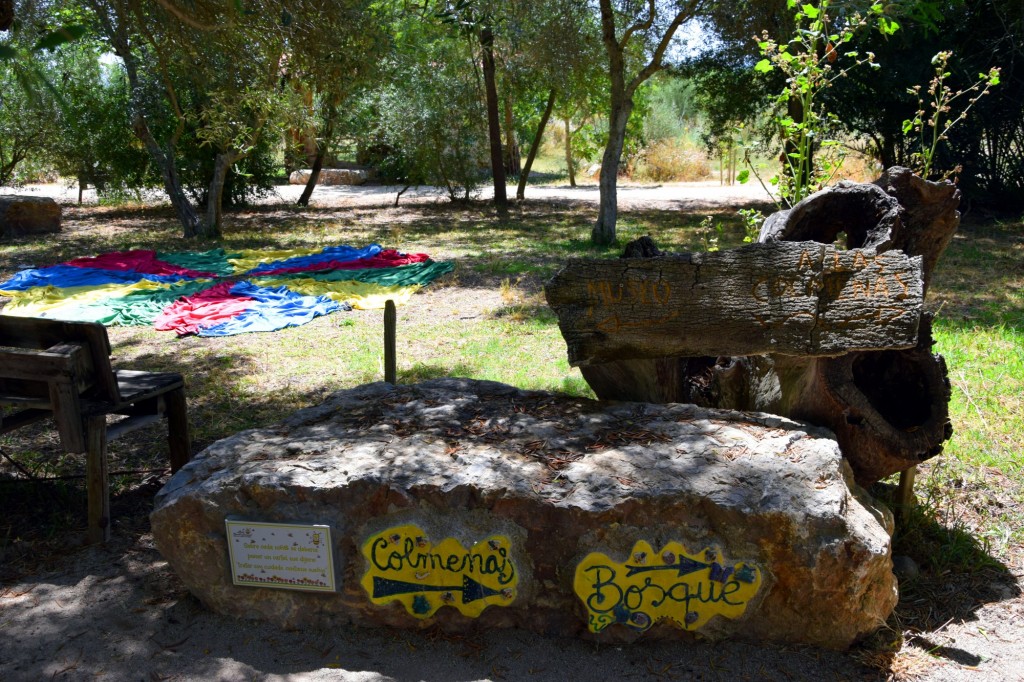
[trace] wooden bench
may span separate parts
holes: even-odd
[[[112,369],[110,363],[111,348],[105,327],[99,324],[4,316],[0,314],[0,408],[0,435],[49,417],[54,418],[63,449],[69,453],[86,453],[88,509],[88,538],[90,542],[103,542],[110,538],[110,514],[107,460],[107,441],[167,418],[171,471],[175,472],[191,458],[190,441],[183,377],[176,373],[159,373]],[[107,415],[122,415],[121,419],[107,423]]]

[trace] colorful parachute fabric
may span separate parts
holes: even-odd
[[[173,330],[180,335],[223,336],[256,331],[270,331],[305,324],[315,317],[341,310],[382,308],[389,298],[399,305],[407,302],[416,291],[454,268],[451,262],[434,262],[425,254],[405,254],[373,244],[362,249],[348,246],[270,251],[248,250],[163,253],[150,250],[133,250],[80,258],[53,266],[22,271],[0,285],[0,295],[11,297],[1,314],[97,322],[107,325],[153,325],[160,330]]]

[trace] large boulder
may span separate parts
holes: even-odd
[[[340,168],[326,168],[321,170],[318,180],[318,185],[362,185],[370,178],[367,170]],[[289,183],[303,185],[307,183],[311,174],[311,170],[305,169],[293,171],[289,177]]]
[[[407,386],[376,383],[337,393],[320,406],[298,412],[276,427],[244,432],[214,444],[178,472],[159,493],[151,519],[156,545],[188,587],[207,607],[226,614],[275,622],[283,627],[331,627],[347,624],[442,628],[455,631],[514,626],[545,633],[613,639],[644,637],[734,637],[844,648],[883,624],[897,601],[890,556],[891,515],[853,484],[851,473],[830,433],[775,416],[705,409],[681,404],[605,403],[473,380],[445,379]],[[328,525],[335,593],[234,585],[224,520]]]
[[[52,233],[59,232],[61,228],[61,208],[52,198],[16,195],[0,196],[0,236],[7,237],[41,233]]]

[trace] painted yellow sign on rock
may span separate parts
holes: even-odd
[[[750,563],[727,565],[717,549],[707,549],[696,555],[690,555],[680,543],[670,541],[658,553],[644,540],[635,544],[628,561],[618,563],[602,553],[591,553],[576,568],[573,588],[588,610],[590,630],[596,633],[617,622],[639,631],[645,631],[660,619],[667,618],[686,630],[697,630],[716,614],[733,619],[743,614],[749,601],[755,596],[762,583],[762,571]]]
[[[508,606],[515,599],[518,575],[510,554],[510,540],[504,536],[493,536],[466,548],[455,538],[446,538],[435,545],[420,528],[414,525],[402,525],[370,536],[363,545],[362,551],[369,567],[361,582],[373,603],[382,605],[395,601],[401,602],[410,614],[422,618],[431,617],[441,606],[452,606],[466,616],[476,617],[490,605]]]

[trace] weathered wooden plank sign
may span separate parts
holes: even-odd
[[[754,244],[730,251],[613,260],[573,259],[545,286],[546,299],[557,316],[573,367],[616,360],[673,356],[746,355],[769,353],[811,356],[834,356],[857,350],[908,348],[915,346],[923,301],[922,260],[897,251],[845,250],[817,242],[778,242]]]

